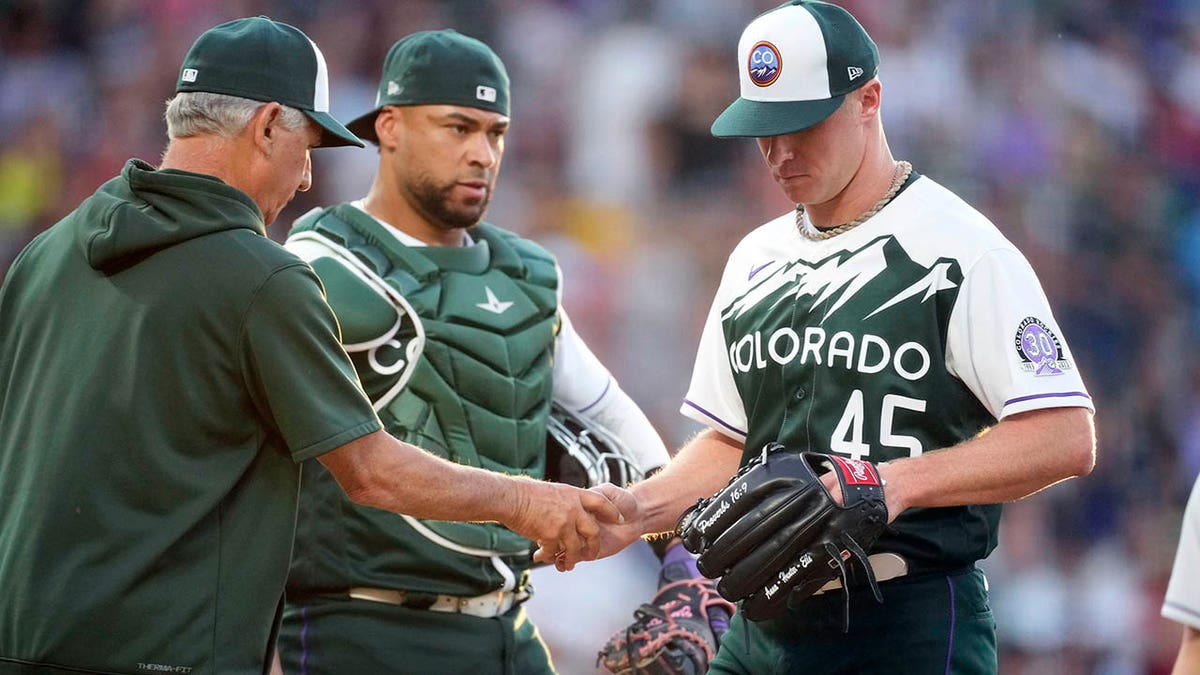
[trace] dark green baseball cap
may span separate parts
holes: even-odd
[[[204,92],[222,94],[266,102],[276,102],[300,110],[322,128],[320,146],[364,146],[361,141],[329,114],[328,72],[325,60],[319,48],[301,31],[295,27],[260,16],[226,22],[204,32],[194,43],[184,58],[176,85],[176,92]]]
[[[740,95],[713,123],[711,133],[719,137],[770,137],[796,132],[818,124],[840,107],[845,96],[870,81],[877,75],[879,56],[875,43],[852,15],[838,5],[812,0],[793,0],[759,16],[746,27],[739,42],[738,51]]]
[[[401,39],[392,46],[386,57],[374,109],[349,123],[348,128],[363,139],[378,143],[373,123],[382,107],[437,104],[466,106],[509,115],[509,78],[502,62],[489,46],[474,38],[448,29],[413,33]]]

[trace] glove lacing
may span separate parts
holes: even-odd
[[[883,598],[872,567],[866,553],[849,533],[843,533],[840,538],[847,552],[853,555],[865,573],[869,585],[877,602],[883,604]],[[825,542],[825,550],[837,564],[839,571],[844,602],[843,623],[843,634],[848,633],[849,628],[850,600],[850,592],[848,567],[843,559],[842,554],[831,542]]]

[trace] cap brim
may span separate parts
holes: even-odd
[[[319,147],[333,147],[348,146],[365,147],[363,142],[344,126],[327,113],[317,111],[305,110],[305,114],[322,128],[322,132]]]
[[[840,95],[827,99],[800,101],[755,101],[738,97],[711,125],[711,135],[718,137],[767,137],[783,135],[803,130],[818,124],[840,107],[845,95]]]
[[[355,119],[348,123],[347,128],[360,138],[378,145],[378,139],[375,129],[375,121],[379,113],[382,108],[378,108]]]

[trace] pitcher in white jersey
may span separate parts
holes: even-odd
[[[994,550],[1002,502],[1020,499],[1057,482],[1090,473],[1096,459],[1092,401],[1032,267],[985,216],[890,152],[881,120],[884,88],[877,76],[879,56],[875,43],[852,15],[831,3],[797,0],[754,18],[741,37],[738,52],[741,96],[712,124],[714,136],[754,138],[773,177],[797,208],[751,231],[730,255],[700,341],[693,378],[680,412],[708,427],[677,454],[662,473],[618,497],[637,502],[638,518],[606,531],[605,554],[644,533],[666,531],[697,498],[711,495],[768,442],[871,462],[884,481],[890,525],[870,552],[891,563],[888,570],[876,569],[884,602],[879,605],[860,574],[849,579],[850,629],[843,634],[842,593],[821,593],[790,605],[784,617],[759,622],[734,619],[710,673],[899,672],[993,673],[997,670],[995,629],[983,576],[974,564]]]

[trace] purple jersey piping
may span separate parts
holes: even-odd
[[[945,671],[946,675],[950,675],[951,671],[954,637],[956,621],[955,590],[951,577],[947,576],[946,579],[949,591],[949,596],[950,614],[948,642]]]
[[[610,376],[605,385],[603,390],[596,400],[578,411],[578,413],[582,414],[596,405],[602,400],[603,400],[610,388],[614,378]]]
[[[1007,400],[1003,405],[1006,406],[1025,401],[1046,398],[1081,397],[1091,400],[1089,395],[1084,392],[1058,392],[1054,393],[1037,394],[1019,397]]]
[[[300,629],[300,675],[308,675],[308,606],[300,607],[300,620],[304,623],[304,627]]]
[[[684,399],[684,404],[693,408],[699,412],[727,429],[744,437],[747,436],[747,432],[740,430],[724,421],[715,415],[693,402],[687,399]]]

